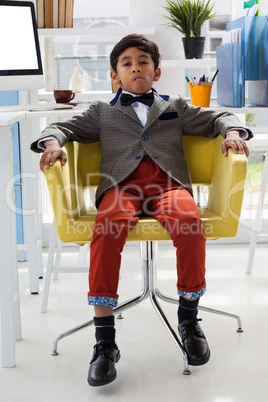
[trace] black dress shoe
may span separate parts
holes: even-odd
[[[195,366],[206,364],[209,360],[210,356],[210,352],[209,347],[204,334],[198,323],[198,319],[192,319],[190,320],[186,320],[179,324],[178,329],[181,336],[184,347],[187,354],[189,364]]]
[[[89,385],[94,386],[99,386],[107,384],[111,382],[115,379],[117,375],[115,367],[115,363],[119,361],[120,357],[120,352],[117,346],[114,341],[106,340],[97,343],[94,347],[94,351],[92,359],[90,365],[88,375],[88,381]]]

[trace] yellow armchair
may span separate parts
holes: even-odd
[[[190,136],[183,137],[185,155],[193,184],[208,186],[208,197],[207,206],[199,208],[205,231],[206,239],[215,239],[225,237],[235,237],[238,229],[247,169],[247,159],[245,155],[235,154],[230,150],[227,158],[223,156],[221,150],[222,137],[209,138]],[[88,144],[83,144],[75,142],[70,142],[65,145],[68,158],[67,163],[63,168],[59,160],[46,171],[46,177],[53,208],[59,238],[63,242],[72,242],[82,245],[92,240],[92,228],[94,224],[96,213],[95,209],[88,209],[85,204],[84,191],[89,188],[97,187],[99,180],[99,169],[101,154],[101,147],[99,142]],[[169,234],[156,219],[143,217],[129,235],[127,241],[137,241],[170,240]]]

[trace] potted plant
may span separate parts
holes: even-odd
[[[199,59],[203,57],[204,49],[205,37],[201,37],[201,28],[205,21],[214,17],[217,13],[213,13],[214,3],[211,3],[211,0],[206,1],[204,0],[174,0],[176,1],[166,0],[166,4],[164,8],[169,14],[164,16],[170,21],[165,25],[175,28],[185,36],[182,39],[186,58],[189,59],[195,58]]]

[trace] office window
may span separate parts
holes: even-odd
[[[209,27],[210,30],[216,30],[225,31],[226,29],[227,22],[231,19],[228,17],[230,16],[226,17],[220,16],[222,17],[215,17],[215,18],[210,20]]]

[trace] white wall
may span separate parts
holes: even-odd
[[[128,11],[129,4],[128,0],[103,0],[99,1],[95,0],[74,0],[74,18],[105,18],[108,14],[111,18],[118,17],[124,17],[128,15],[129,9]]]
[[[135,27],[144,27],[148,26],[155,27],[156,33],[154,39],[158,45],[161,53],[164,59],[172,59],[183,58],[183,49],[181,41],[181,34],[176,30],[172,28],[168,28],[163,25],[168,21],[164,17],[165,11],[163,7],[165,0],[130,0],[129,3],[130,17],[130,21],[129,25]]]
[[[173,59],[180,59],[184,58],[183,48],[181,39],[182,35],[176,30],[172,28],[168,28],[164,25],[167,21],[164,17],[165,11],[163,7],[165,0],[130,0],[129,3],[130,18],[129,25],[135,27],[144,27],[149,26],[155,28],[156,34],[149,37],[158,44],[160,52],[164,60]],[[162,68],[162,76],[159,82],[155,84],[156,90],[163,94],[169,94],[173,95],[183,93],[184,89],[184,74],[183,69],[173,68],[166,69]]]

